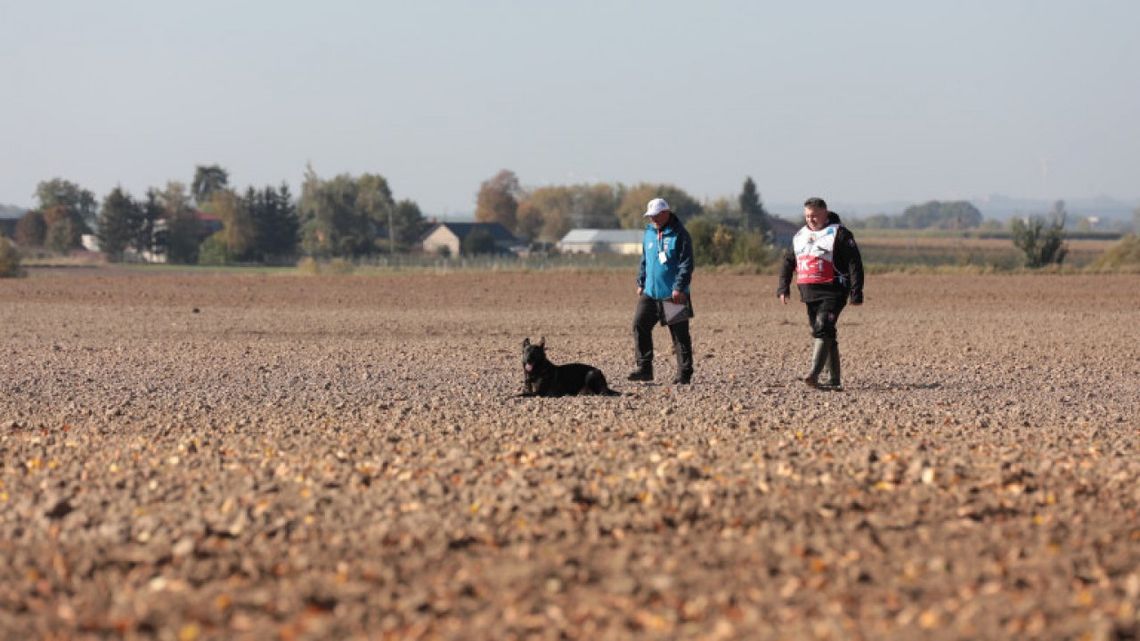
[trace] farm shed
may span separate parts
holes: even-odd
[[[610,253],[630,255],[640,254],[643,231],[639,230],[597,229],[574,229],[567,233],[558,243],[559,250],[564,253]]]

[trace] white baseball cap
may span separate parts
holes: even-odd
[[[646,217],[654,216],[663,212],[671,211],[670,207],[664,199],[660,198],[654,198],[648,202],[646,212],[642,215]]]

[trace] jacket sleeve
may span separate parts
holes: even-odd
[[[682,227],[677,236],[677,276],[673,282],[673,292],[689,292],[689,286],[693,281],[693,237],[689,235],[689,230]]]
[[[678,271],[673,286],[673,291],[688,292],[691,282],[692,275],[694,268],[693,248],[690,234],[682,228],[681,233],[678,234],[677,240],[679,244],[678,253]]]
[[[642,242],[642,246],[641,259],[639,263],[639,270],[637,278],[637,287],[640,289],[644,289],[646,277],[646,266],[645,245],[644,236],[641,242]]]
[[[777,290],[777,296],[782,295],[789,295],[792,276],[795,268],[795,257],[793,252],[789,249],[785,249],[782,261],[781,266]]]
[[[847,276],[850,282],[850,289],[849,298],[852,303],[861,304],[863,299],[864,271],[860,251],[852,233],[844,227],[844,238],[840,239],[841,247],[847,266]]]

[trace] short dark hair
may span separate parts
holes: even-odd
[[[828,207],[826,203],[822,198],[816,197],[811,197],[804,202],[804,206],[812,209],[819,210],[827,211]]]

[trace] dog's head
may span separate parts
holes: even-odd
[[[524,339],[523,344],[523,362],[524,370],[528,375],[537,369],[547,361],[545,353],[545,339],[543,336],[538,343],[531,343],[529,338]]]

